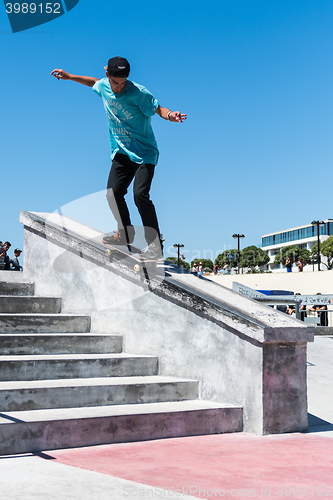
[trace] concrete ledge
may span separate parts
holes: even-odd
[[[316,326],[314,329],[314,335],[317,336],[333,336],[333,327],[328,327]]]
[[[20,220],[29,231],[33,231],[49,241],[57,244],[75,254],[122,276],[165,298],[214,322],[236,329],[247,337],[260,342],[280,342],[293,341],[306,342],[313,341],[313,327],[306,326],[304,323],[230,290],[223,287],[206,278],[200,279],[190,274],[182,274],[174,273],[167,276],[162,271],[160,275],[152,275],[147,277],[145,273],[138,273],[120,262],[111,262],[107,256],[102,241],[103,233],[64,216],[53,214],[29,212],[21,212]],[[77,263],[72,262],[72,271],[77,271]],[[63,272],[71,272],[70,267]]]
[[[200,279],[191,274],[179,274],[164,278],[163,282],[155,280],[150,283],[150,290],[162,296],[163,295],[189,309],[221,325],[231,327],[250,339],[261,343],[274,342],[312,342],[314,337],[314,328],[304,325],[304,323],[246,297],[240,295],[204,278]]]

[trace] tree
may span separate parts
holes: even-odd
[[[220,269],[224,266],[225,263],[229,263],[228,256],[229,252],[235,256],[234,257],[230,264],[232,268],[238,268],[238,264],[240,268],[250,268],[252,272],[258,267],[265,265],[270,261],[269,257],[262,249],[253,245],[245,248],[238,253],[238,249],[226,250],[221,254],[218,255],[215,261],[215,265],[217,263]]]
[[[300,258],[304,259],[305,264],[309,264],[311,260],[310,255],[310,251],[305,248],[301,249],[295,245],[288,245],[290,246],[283,247],[279,253],[275,256],[274,263],[277,264],[281,264],[285,265],[286,260],[288,255],[290,257],[291,263],[297,263]]]
[[[238,265],[238,260],[239,262],[238,255],[238,250],[236,249],[229,249],[231,250],[226,250],[217,256],[215,260],[215,265],[217,264],[220,270],[221,269],[222,269],[225,264],[230,264],[230,267],[234,268],[239,266]],[[233,254],[234,257],[232,261],[229,261],[228,256],[229,253]]]
[[[245,248],[241,251],[240,268],[250,268],[251,272],[255,272],[255,270],[261,266],[266,265],[270,259],[266,252],[261,249],[253,245]]]
[[[202,267],[204,272],[212,272],[213,270],[214,265],[211,259],[193,259],[191,263],[191,268],[193,268],[193,264],[197,264],[198,267],[200,262],[202,263]]]
[[[327,257],[327,263],[323,262],[326,266],[328,270],[332,270],[333,268],[333,236],[328,237],[323,243],[320,243],[319,249],[321,254]],[[318,243],[317,243],[312,247],[311,252],[311,256],[313,260],[317,260],[318,248]]]
[[[181,267],[185,268],[189,270],[190,269],[190,265],[189,263],[182,259],[180,259],[179,262],[180,267]],[[177,265],[178,263],[178,258],[176,257],[167,257],[166,260],[172,262],[172,263]]]

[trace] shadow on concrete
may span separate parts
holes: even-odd
[[[318,432],[329,431],[333,431],[333,423],[329,422],[309,413],[308,414],[308,432]]]
[[[15,423],[24,423],[25,421],[8,415],[3,413],[0,413],[0,418],[2,418],[6,420],[8,420]]]

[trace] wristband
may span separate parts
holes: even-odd
[[[168,118],[170,122],[171,120],[170,116],[171,112],[170,110],[167,114],[167,120]]]

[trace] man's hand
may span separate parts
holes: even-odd
[[[178,111],[173,112],[168,109],[169,108],[164,108],[159,105],[156,111],[157,114],[162,118],[166,120],[169,120],[173,122],[181,122],[181,123],[187,118],[187,114],[183,114]]]
[[[187,115],[185,114],[180,113],[179,111],[174,111],[176,112],[170,112],[169,115],[169,120],[173,122],[182,122],[187,119]]]
[[[51,75],[55,77],[59,80],[59,79],[66,80],[70,79],[70,74],[65,71],[61,69],[54,69],[51,73]]]
[[[51,73],[51,75],[55,77],[59,80],[70,80],[81,84],[86,86],[93,87],[93,86],[98,80],[97,78],[86,76],[72,75],[61,69],[54,69]]]

